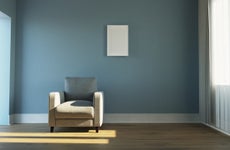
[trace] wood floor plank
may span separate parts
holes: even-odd
[[[22,150],[40,150],[42,149],[47,150],[51,149],[60,150],[90,149],[97,150],[143,150],[147,149],[152,150],[156,149],[159,150],[230,150],[230,137],[201,124],[104,124],[99,133],[95,133],[95,131],[90,128],[56,128],[54,133],[49,133],[49,128],[47,124],[16,124],[9,126],[0,126],[0,150],[15,150],[13,149]]]

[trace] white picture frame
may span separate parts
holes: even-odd
[[[128,47],[129,49],[128,40],[128,35],[129,31],[128,29],[128,25],[107,25],[107,56],[128,56],[129,54]]]

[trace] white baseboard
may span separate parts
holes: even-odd
[[[199,114],[183,114],[177,113],[179,114],[169,113],[160,113],[162,114],[154,113],[106,113],[108,114],[104,114],[104,123],[200,123],[200,119]],[[10,116],[11,120],[11,123],[48,123],[48,114],[14,114]]]
[[[202,122],[202,124],[203,124],[209,127],[222,133],[226,135],[230,136],[230,133],[227,132],[216,127],[212,125]]]
[[[163,113],[159,113],[161,114],[155,113],[141,113],[121,114],[117,113],[119,114],[105,114],[104,118],[104,122],[107,123],[196,123],[200,122],[199,115],[200,114],[185,114]]]
[[[48,123],[48,114],[14,114],[12,115],[11,116],[11,117],[13,121],[12,123]]]

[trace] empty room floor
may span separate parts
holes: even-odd
[[[48,149],[57,150],[87,149],[100,150],[134,150],[132,149],[141,150],[145,149],[172,150],[230,150],[230,137],[201,124],[104,124],[99,133],[95,133],[95,130],[88,128],[55,128],[55,133],[49,133],[49,128],[47,124],[16,124],[9,126],[0,126],[0,150],[15,150],[13,149],[22,150],[50,150]]]

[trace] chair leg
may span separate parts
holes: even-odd
[[[99,127],[96,127],[95,129],[97,134],[99,131]]]
[[[50,131],[51,133],[54,132],[54,127],[50,127]]]

